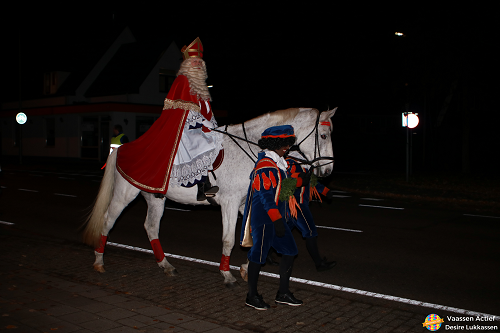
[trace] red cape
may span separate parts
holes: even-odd
[[[164,106],[172,106],[176,108],[164,108],[161,116],[154,123],[149,130],[136,140],[122,145],[118,150],[117,163],[117,169],[124,178],[132,185],[147,192],[163,194],[167,193],[172,165],[177,152],[178,146],[189,110],[199,109],[197,97],[190,94],[189,82],[185,76],[179,75],[174,82],[167,96]]]

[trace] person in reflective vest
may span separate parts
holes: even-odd
[[[120,146],[125,143],[128,143],[129,141],[128,137],[123,133],[123,130],[121,125],[118,124],[114,126],[113,131],[114,136],[111,138],[110,149],[110,153],[111,155],[112,151]]]

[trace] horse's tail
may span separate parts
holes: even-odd
[[[117,156],[117,149],[115,149],[112,154],[110,154],[107,160],[104,176],[102,179],[99,191],[94,203],[92,210],[86,220],[85,224],[85,228],[83,232],[83,242],[96,248],[100,245],[101,234],[104,223],[104,217],[112,198],[115,181],[116,160]]]

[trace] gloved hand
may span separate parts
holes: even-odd
[[[297,176],[300,177],[302,180],[302,185],[300,186],[305,186],[309,185],[311,176],[311,173],[307,172],[302,172]]]
[[[275,232],[277,237],[281,238],[285,236],[286,228],[284,224],[284,220],[281,218],[275,221],[274,220]]]
[[[210,122],[206,120],[203,120],[202,124],[203,122],[202,131],[205,133],[207,133],[211,131],[212,128],[213,130],[213,124]]]
[[[211,122],[205,119],[202,122],[203,126],[204,126],[209,129],[213,129],[214,126],[213,125]]]

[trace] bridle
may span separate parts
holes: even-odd
[[[293,158],[301,164],[306,164],[311,166],[309,172],[316,168],[333,163],[334,159],[335,158],[326,156],[325,157],[321,156],[319,145],[319,131],[318,127],[319,125],[320,113],[318,113],[315,124],[314,128],[297,144],[289,148],[285,154],[285,157],[289,151],[296,151],[305,159]],[[224,134],[230,137],[237,146],[255,163],[257,161],[235,140],[238,139],[247,142],[248,147],[256,159],[257,157],[250,147],[250,143],[258,147],[258,144],[248,140],[245,128],[242,122],[242,127],[244,135],[244,138],[228,133],[227,130],[228,125],[226,125],[224,131],[219,130],[215,128],[211,130]],[[310,137],[314,132],[315,139],[314,156],[313,160],[309,161],[305,154],[304,154],[300,148],[300,146],[306,139]],[[321,160],[328,160],[331,161],[323,164],[315,165],[313,164]]]
[[[334,162],[334,158],[326,156],[325,157],[321,156],[321,152],[319,146],[319,131],[318,127],[319,125],[320,113],[318,113],[314,128],[309,133],[306,137],[301,140],[298,144],[292,146],[285,154],[285,157],[289,151],[297,151],[304,159],[304,160],[297,158],[293,158],[301,164],[306,164],[310,165],[309,171],[311,174],[313,169],[327,165]],[[300,146],[308,137],[312,135],[314,132],[315,138],[314,157],[312,161],[309,161],[305,154],[304,154],[300,148]],[[316,162],[322,160],[329,160],[332,162],[323,163],[325,164],[314,165]]]

